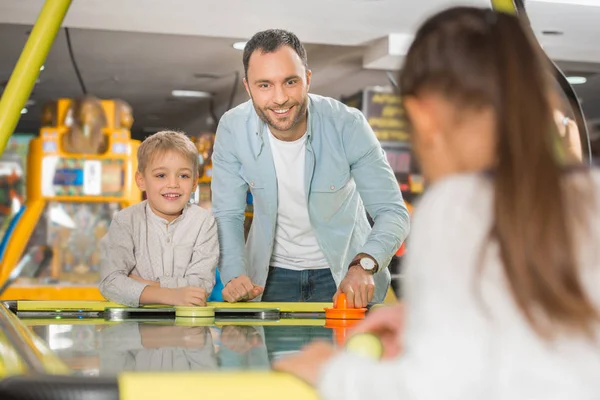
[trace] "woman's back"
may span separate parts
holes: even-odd
[[[557,332],[555,341],[544,341],[533,329],[517,305],[507,282],[497,243],[488,238],[492,227],[494,191],[490,177],[480,174],[462,174],[439,181],[428,190],[416,211],[408,255],[405,285],[409,312],[407,316],[406,349],[408,359],[432,365],[430,378],[434,387],[447,387],[446,398],[500,398],[505,399],[600,398],[600,324],[595,327],[596,343],[579,334]],[[600,220],[600,171],[567,173],[565,185],[591,195],[570,197],[576,203],[589,203],[590,207],[581,211],[587,229],[579,228],[575,234],[575,252],[580,268],[580,281],[595,306],[600,310],[600,225],[593,222]]]

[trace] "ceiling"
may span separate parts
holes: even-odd
[[[387,70],[395,70],[401,60],[401,54],[419,23],[432,12],[456,4],[488,6],[489,0],[452,1],[446,0],[307,0],[293,3],[270,0],[168,0],[74,0],[63,24],[69,31],[74,55],[88,92],[102,98],[122,98],[134,106],[134,135],[140,138],[162,127],[182,129],[191,134],[214,128],[212,124],[231,104],[235,105],[247,99],[240,80],[234,85],[236,72],[242,73],[241,52],[232,48],[232,42],[248,39],[257,31],[269,28],[284,28],[295,32],[306,45],[310,67],[313,72],[312,92],[339,98],[352,94],[367,86],[389,85]],[[588,76],[588,83],[575,87],[589,122],[600,124],[600,52],[597,45],[600,39],[600,0],[528,0],[527,6],[534,30],[545,50],[567,73]],[[82,91],[69,56],[65,29],[61,28],[31,97],[35,102],[21,118],[17,132],[37,132],[41,106],[45,101],[60,97],[78,97]],[[30,29],[43,5],[43,0],[2,0],[0,8],[0,84],[8,79],[24,45]],[[209,111],[209,99],[181,100],[171,96],[173,89],[201,90],[213,93],[214,114]],[[397,43],[385,54],[378,54],[377,50],[390,43]],[[379,57],[375,63],[367,63],[367,55]],[[562,34],[543,34],[547,30]],[[374,65],[381,69],[364,68]]]

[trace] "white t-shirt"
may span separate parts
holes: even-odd
[[[305,185],[305,174],[306,134],[296,141],[288,142],[279,140],[269,132],[269,136],[277,178],[278,194],[278,208],[273,250],[271,258],[271,266],[295,270],[318,269],[330,268],[320,248],[309,218]]]
[[[585,400],[600,399],[600,323],[597,328],[595,343],[576,336],[562,336],[552,343],[545,342],[535,334],[516,305],[505,278],[497,244],[490,243],[482,260],[480,251],[487,239],[493,219],[494,192],[490,180],[480,175],[469,174],[447,178],[432,185],[417,206],[407,247],[405,291],[406,318],[404,336],[404,352],[395,360],[377,362],[349,353],[343,353],[326,365],[319,387],[322,398],[327,400],[390,399],[415,400]],[[590,228],[587,232],[577,232],[575,240],[582,284],[593,304],[600,307],[600,174],[596,170],[588,180],[585,174],[574,173],[568,178],[578,185],[594,189],[591,207],[583,209]]]

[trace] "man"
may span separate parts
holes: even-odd
[[[409,216],[396,180],[377,139],[361,112],[332,99],[308,94],[311,78],[305,49],[294,34],[281,30],[267,30],[256,34],[246,45],[243,57],[245,73],[244,84],[251,100],[229,111],[222,117],[217,130],[213,156],[212,202],[219,233],[221,256],[219,265],[224,286],[223,298],[230,302],[260,298],[264,301],[330,301],[343,291],[346,295],[349,307],[364,307],[370,301],[382,302],[390,282],[390,274],[386,266],[409,232]],[[249,187],[254,198],[254,215],[244,254],[243,226],[246,194]],[[366,210],[375,222],[372,230],[367,219]]]

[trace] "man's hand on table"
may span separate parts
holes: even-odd
[[[263,293],[264,289],[263,287],[255,285],[247,275],[240,275],[227,283],[222,291],[223,299],[228,302],[250,301]]]
[[[334,304],[341,292],[346,294],[348,308],[361,308],[366,307],[369,302],[373,299],[375,286],[373,275],[369,272],[365,270],[359,265],[350,267],[345,277],[340,284],[334,296],[333,300]]]

